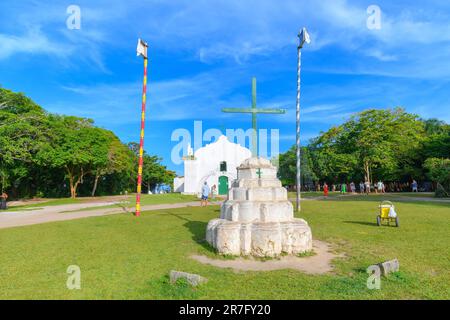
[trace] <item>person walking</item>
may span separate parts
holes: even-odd
[[[325,182],[323,186],[323,192],[325,197],[328,197],[328,193],[329,189],[327,183]]]
[[[363,194],[364,192],[364,184],[361,180],[359,184],[360,194]]]
[[[346,193],[346,184],[344,183],[342,183],[341,188],[341,193],[344,194]]]
[[[352,194],[354,194],[356,190],[355,183],[352,181],[350,184],[350,189]]]
[[[365,184],[365,189],[366,195],[369,195],[371,186],[369,181],[366,181]]]
[[[207,206],[208,204],[208,199],[210,192],[210,188],[207,183],[207,181],[205,181],[203,186],[202,187],[201,205],[202,206]]]
[[[413,180],[412,185],[411,183],[412,192],[418,192],[418,184],[416,180]]]
[[[211,194],[213,201],[216,197],[217,193],[217,188],[215,184],[214,184],[211,189]]]
[[[384,193],[384,185],[382,181],[380,181],[382,180],[378,181],[377,186],[377,188],[380,193]]]

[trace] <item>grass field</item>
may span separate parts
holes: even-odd
[[[219,215],[219,206],[203,208],[196,207],[148,212],[137,218],[127,214],[91,218],[0,230],[0,298],[5,299],[50,299],[301,299],[450,299],[450,205],[445,203],[407,202],[395,203],[401,222],[401,228],[376,226],[377,201],[373,201],[328,199],[324,201],[303,201],[301,216],[306,219],[312,228],[314,238],[328,241],[337,252],[345,253],[345,257],[334,261],[336,268],[334,274],[318,275],[307,275],[297,271],[287,270],[264,272],[237,272],[201,264],[190,258],[191,254],[215,255],[204,242],[206,225],[209,220]],[[401,271],[381,280],[381,290],[369,290],[366,286],[368,265],[398,257]],[[172,269],[196,273],[208,278],[209,282],[195,289],[183,284],[173,285],[168,283],[167,273]],[[69,265],[78,265],[81,269],[81,290],[67,290],[66,285],[67,275],[66,270]]]

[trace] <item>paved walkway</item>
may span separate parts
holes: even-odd
[[[118,205],[121,203],[115,202],[99,202],[89,204],[85,203],[81,204],[74,204],[54,206],[45,206],[41,208],[36,208],[36,210],[31,210],[0,212],[0,229],[13,227],[30,225],[58,221],[62,221],[90,217],[133,212],[134,208],[119,207],[92,209],[94,207],[101,207],[113,205]],[[194,202],[189,202],[169,204],[164,204],[146,205],[141,207],[142,211],[160,210],[196,206],[200,206],[200,201],[192,201]],[[218,202],[210,204],[220,204]],[[90,209],[84,211],[82,209]]]
[[[56,221],[62,221],[90,217],[133,212],[134,208],[121,207],[121,201],[104,201],[103,202],[87,203],[72,204],[53,206],[34,207],[32,211],[31,209],[24,210],[0,212],[0,229],[44,223]],[[194,206],[200,206],[200,201],[187,202],[170,204],[159,204],[142,206],[141,211],[161,210]],[[449,200],[419,197],[396,196],[398,197],[386,197],[387,199],[395,201],[422,201],[450,203]],[[324,196],[304,198],[303,196],[302,200],[323,200]],[[340,195],[336,197],[330,197],[330,200],[337,199],[344,197],[359,196],[357,195],[348,195],[342,196]],[[94,209],[92,208],[110,206],[117,205],[113,208],[104,208]],[[209,204],[219,204],[222,202],[213,202]],[[290,200],[295,202],[295,198],[290,198]]]

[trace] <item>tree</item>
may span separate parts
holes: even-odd
[[[162,159],[156,156],[151,156],[144,154],[143,165],[143,171],[142,175],[143,181],[144,186],[147,186],[148,190],[150,190],[158,184],[167,184],[172,185],[173,180],[176,174],[173,171],[167,170],[166,166],[162,165],[160,162]]]
[[[125,145],[110,131],[96,127],[91,119],[50,114],[23,94],[0,88],[0,190],[9,192],[12,197],[50,196],[57,197],[69,195],[76,197],[78,193],[82,195],[93,195],[100,190],[109,194],[129,190],[134,190],[136,185],[138,144],[132,143]],[[144,172],[147,184],[170,183],[175,174],[160,164],[161,158],[153,157],[146,160],[148,165]],[[65,187],[67,180],[70,188]],[[100,181],[107,182],[102,185]]]
[[[22,94],[17,94],[5,89],[0,88],[0,182],[3,190],[11,185],[15,187],[19,185],[21,180],[26,177],[30,168],[33,164],[34,156],[46,141],[49,135],[45,111]]]
[[[314,138],[306,148],[307,152],[307,159],[301,161],[308,163],[309,157],[309,166],[317,179],[329,183],[336,183],[361,180],[371,182],[373,178],[390,181],[399,180],[404,181],[423,176],[424,143],[428,141],[425,128],[433,132],[438,132],[440,141],[445,141],[448,133],[446,125],[432,121],[428,124],[413,114],[406,113],[401,107],[393,109],[379,110],[371,109],[355,114],[347,121],[341,125],[333,127]],[[289,176],[292,180],[295,176],[295,162],[294,148],[284,154],[280,155],[280,177]],[[308,168],[302,168],[302,172],[308,172]],[[444,148],[447,153],[450,148]]]
[[[434,182],[441,185],[446,191],[450,191],[450,159],[428,158],[424,163],[424,167],[427,171],[427,176]]]
[[[292,146],[287,152],[280,154],[279,159],[279,167],[278,174],[280,179],[284,185],[291,185],[291,186],[296,184],[296,146]],[[309,184],[313,183],[319,179],[317,177],[312,169],[312,162],[309,149],[306,147],[302,147],[300,151],[301,151],[301,169],[300,167],[302,185]]]
[[[316,175],[325,182],[340,183],[347,180],[351,174],[355,169],[357,162],[353,152],[349,151],[345,148],[343,148],[341,138],[343,134],[343,126],[333,127],[328,131],[322,134],[318,137],[312,140],[309,147],[312,161],[312,166]]]
[[[105,175],[110,175],[116,173],[120,173],[128,169],[132,164],[134,159],[130,153],[128,148],[110,131],[103,130],[103,131],[98,133],[103,136],[104,139],[109,142],[107,149],[105,149],[107,153],[106,156],[106,161],[98,161],[97,166],[92,169],[92,173],[94,176],[94,182],[91,194],[91,196],[94,196],[97,188],[99,179]]]
[[[450,126],[444,122],[436,119],[423,120],[425,128],[426,136],[423,147],[423,159],[432,158],[450,158]]]
[[[404,166],[417,151],[423,139],[423,134],[424,130],[422,122],[419,121],[416,115],[408,114],[402,108],[398,108],[391,110],[367,110],[356,115],[343,125],[345,133],[342,146],[348,151],[352,150],[357,158],[363,165],[365,181],[371,181],[371,170],[377,167],[379,175],[386,175],[394,173],[400,166]]]
[[[324,134],[317,140],[316,145],[320,151],[328,151],[326,155],[333,163],[344,163],[346,168],[350,168],[354,165],[355,169],[364,171],[364,180],[371,182],[374,170],[377,176],[389,176],[393,179],[398,169],[412,162],[417,153],[423,139],[423,123],[414,115],[406,113],[402,108],[379,110],[373,109],[361,112],[353,116],[349,120],[340,126],[332,129]]]
[[[97,168],[107,166],[108,158],[108,140],[105,134],[102,134],[102,129],[93,127],[93,120],[67,116],[51,116],[51,123],[52,129],[55,135],[52,142],[40,151],[38,155],[40,164],[56,168],[60,168],[64,170],[69,181],[71,198],[76,198],[78,185],[83,182],[83,178]]]
[[[154,155],[148,155],[144,149],[143,160],[143,164],[142,179],[143,185],[147,187],[148,190],[150,190],[158,184],[165,184],[172,185],[174,179],[176,175],[175,171],[167,170],[167,167],[161,164],[162,158]],[[129,149],[135,157],[135,162],[137,167],[139,152],[139,144],[135,142],[131,142],[127,144]]]

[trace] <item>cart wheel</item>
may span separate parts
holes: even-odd
[[[396,227],[399,227],[400,226],[399,221],[399,219],[398,215],[395,219],[396,225]]]
[[[381,226],[381,217],[379,216],[377,216],[377,226]]]

